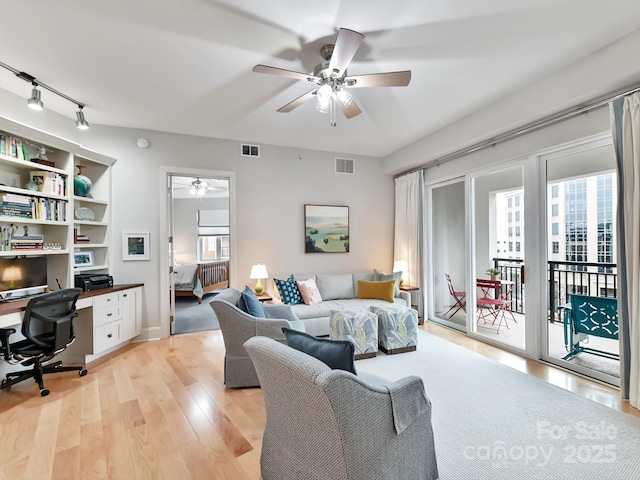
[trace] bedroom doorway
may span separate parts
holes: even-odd
[[[169,333],[176,334],[220,328],[214,314],[208,303],[219,289],[228,287],[231,268],[231,240],[232,182],[230,177],[219,173],[189,170],[167,173],[168,252],[167,257],[169,276]]]

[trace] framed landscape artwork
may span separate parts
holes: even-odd
[[[304,205],[305,225],[305,253],[345,253],[349,252],[349,206],[308,205]]]

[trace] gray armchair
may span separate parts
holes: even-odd
[[[285,338],[281,328],[286,327],[304,331],[304,325],[286,305],[264,305],[265,315],[269,318],[257,318],[243,311],[237,306],[240,295],[239,291],[229,287],[217,294],[210,304],[219,322],[226,350],[224,368],[224,382],[227,388],[255,387],[260,385],[254,367],[243,345],[246,340],[256,335],[267,336],[284,343]]]
[[[264,480],[332,479],[337,480],[392,479],[430,480],[438,477],[431,417],[431,405],[425,393],[422,379],[412,376],[393,382],[371,375],[356,375],[342,370],[332,370],[322,362],[304,353],[265,337],[254,337],[245,342],[245,348],[254,363],[262,388],[267,417],[261,452],[261,473]]]

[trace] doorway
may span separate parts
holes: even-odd
[[[234,193],[235,185],[233,172],[187,169],[173,170],[165,169],[161,174],[165,196],[162,202],[166,209],[162,218],[167,218],[160,230],[166,240],[166,253],[164,257],[167,275],[162,275],[164,285],[162,290],[168,293],[161,307],[162,317],[161,328],[166,334],[185,333],[219,328],[215,315],[208,304],[218,290],[228,287],[234,271],[233,261],[234,243],[234,212],[235,208]]]

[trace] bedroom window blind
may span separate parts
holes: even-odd
[[[228,210],[198,210],[198,235],[201,236],[224,235],[229,235],[229,214]]]

